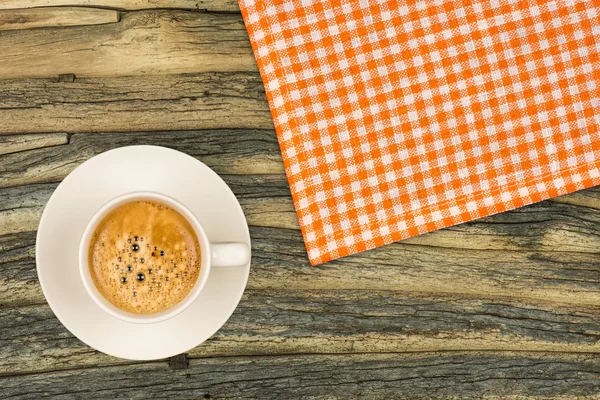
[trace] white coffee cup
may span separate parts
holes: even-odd
[[[134,192],[122,195],[110,201],[98,210],[94,215],[84,231],[79,246],[79,266],[81,278],[86,289],[92,299],[98,306],[111,315],[124,321],[135,323],[156,323],[173,317],[183,311],[194,302],[201,292],[205,285],[212,267],[227,267],[246,266],[250,260],[250,250],[246,244],[234,242],[226,243],[210,243],[206,234],[200,223],[191,211],[179,202],[165,195],[153,192]],[[185,217],[195,231],[201,249],[201,261],[200,272],[195,284],[187,296],[177,304],[163,311],[151,314],[137,314],[125,311],[112,304],[99,292],[94,283],[90,272],[88,254],[91,240],[96,228],[106,215],[119,206],[134,201],[155,201],[169,206]]]

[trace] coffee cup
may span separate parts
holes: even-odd
[[[80,241],[79,250],[79,270],[85,288],[92,300],[102,309],[109,314],[121,320],[132,323],[157,323],[173,317],[182,312],[196,300],[205,286],[212,267],[218,268],[225,267],[239,267],[247,265],[250,261],[250,250],[245,243],[232,242],[220,243],[211,243],[199,221],[189,209],[175,199],[163,194],[152,192],[134,192],[118,196],[101,207],[93,216],[84,231]],[[151,201],[164,204],[176,211],[184,217],[193,229],[198,241],[200,249],[200,270],[196,281],[186,297],[171,307],[155,313],[147,314],[138,314],[124,310],[116,306],[103,296],[94,283],[90,270],[89,249],[93,234],[98,226],[109,213],[122,205],[137,201]]]

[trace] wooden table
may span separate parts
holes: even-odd
[[[592,189],[418,237],[315,267],[309,265],[296,219],[262,85],[236,0],[0,0],[0,398],[35,398],[51,394],[69,398],[332,398],[600,398],[600,189]],[[71,170],[94,155],[113,148],[137,144],[153,144],[175,148],[202,160],[222,176],[239,198],[249,223],[253,244],[251,276],[243,300],[229,322],[210,340],[177,359],[135,363],[107,356],[84,345],[61,325],[46,303],[37,280],[34,255],[36,230],[43,207],[56,186]]]

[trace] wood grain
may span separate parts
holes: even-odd
[[[285,176],[281,175],[223,175],[226,181],[236,194],[250,225],[299,229],[298,222]],[[0,236],[13,233],[36,231],[44,207],[58,183],[49,184],[35,184],[6,189],[0,189]]]
[[[184,151],[193,156],[199,158],[218,173],[225,174],[266,174],[270,173],[283,174],[284,170],[275,133],[270,130],[244,130],[233,129],[175,132],[141,132],[124,135],[120,133],[99,133],[91,135],[71,135],[68,145],[50,147],[0,156],[0,187],[16,186],[34,183],[59,181],[76,167],[91,157],[110,149],[128,145],[143,144],[165,146]]]
[[[99,7],[129,10],[154,9],[184,9],[208,11],[233,12],[239,12],[239,7],[236,0],[25,0],[0,0],[0,9],[16,9],[33,7],[72,6]]]
[[[0,81],[0,134],[8,133],[63,132],[107,132],[178,130],[228,128],[274,129],[259,72],[239,73],[210,73],[187,75],[138,76],[107,78],[83,78],[78,76],[73,82],[59,82],[56,77],[41,79],[8,79]]]
[[[290,290],[375,290],[456,295],[486,299],[506,297],[554,302],[558,305],[600,305],[599,276],[600,262],[596,254],[535,251],[470,250],[417,245],[400,242],[338,260],[316,268],[309,265],[300,232],[288,229],[254,227],[250,229],[253,247],[252,267],[248,289],[276,289],[284,287]],[[35,232],[25,232],[0,236],[0,305],[11,306],[44,302],[35,271],[34,247]]]
[[[94,368],[3,378],[0,395],[18,399],[36,398],[40,396],[121,398],[137,399],[182,397],[211,399],[234,398],[268,399],[301,398],[353,399],[358,398],[383,399],[534,399],[589,399],[597,397],[600,391],[600,359],[598,355],[473,352],[453,352],[447,353],[326,355],[254,357],[230,357],[210,359],[192,359],[187,370],[170,370],[166,362],[160,362],[104,368]]]
[[[38,8],[11,10],[0,10],[0,31],[11,30],[18,30],[36,28],[70,26],[93,25],[105,24],[118,22],[120,18],[119,11],[95,8],[71,7],[49,7],[45,8]]]
[[[284,354],[396,353],[433,351],[494,350],[515,351],[600,352],[600,321],[597,317],[600,311],[597,306],[557,306],[553,303],[522,301],[509,298],[485,300],[457,296],[423,295],[384,291],[321,291],[255,290],[249,289],[231,318],[209,341],[189,351],[189,355],[196,357],[243,356],[258,356]],[[46,304],[0,309],[0,318],[3,328],[0,332],[0,376],[93,366],[123,364],[127,362],[93,350],[71,335],[54,316]]]
[[[0,155],[41,148],[66,144],[68,143],[68,135],[64,133],[52,133],[48,134],[15,135],[7,136],[0,136]]]
[[[16,235],[8,235],[0,236],[0,299],[0,306],[5,306],[9,307],[22,304],[46,303],[37,276],[35,262],[35,233],[31,232]],[[0,326],[3,326],[4,321],[0,321]]]
[[[1,78],[55,77],[61,74],[72,73],[78,76],[117,76],[157,74],[195,73],[221,71],[257,71],[249,40],[241,15],[204,13],[177,11],[154,10],[150,11],[124,12],[119,23],[94,26],[71,27],[67,29],[43,29],[5,32],[0,37],[0,64],[2,68]]]

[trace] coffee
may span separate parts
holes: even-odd
[[[198,279],[201,261],[201,252],[198,239],[192,227],[185,217],[169,206],[155,201],[134,201],[120,206],[110,212],[98,225],[93,233],[88,252],[89,268],[92,279],[99,292],[113,305],[125,311],[140,314],[147,314],[159,312],[174,306],[186,297]]]

